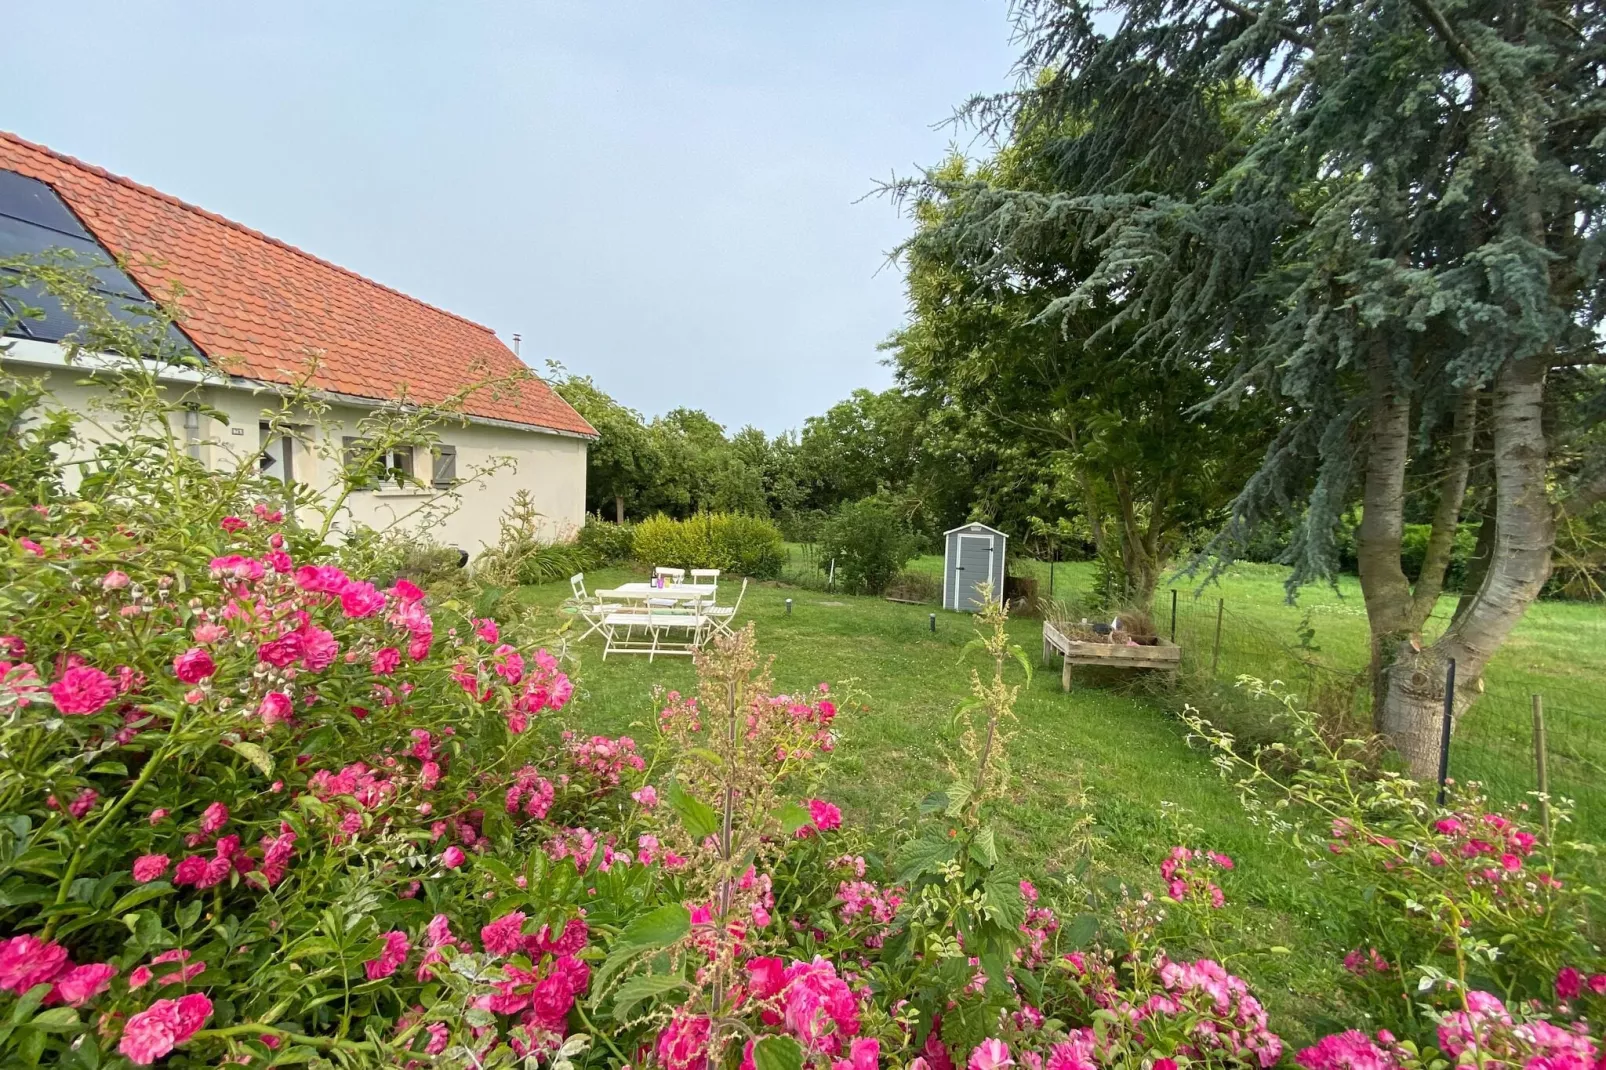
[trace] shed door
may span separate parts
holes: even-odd
[[[955,605],[957,609],[973,611],[982,608],[986,603],[976,589],[991,580],[993,575],[992,559],[994,539],[988,535],[968,535],[960,534],[958,538],[956,573],[955,578]]]

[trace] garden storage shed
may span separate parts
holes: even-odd
[[[943,605],[945,609],[973,612],[983,607],[983,600],[977,589],[985,583],[992,583],[992,601],[999,602],[1003,598],[1007,534],[983,524],[970,523],[945,532],[945,547]]]

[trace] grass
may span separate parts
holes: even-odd
[[[1236,798],[1173,716],[1181,698],[1113,674],[1081,673],[1069,694],[1061,693],[1057,668],[1037,671],[1020,693],[1017,733],[1009,745],[1015,777],[1002,815],[1001,842],[1018,868],[1035,873],[1064,872],[1089,852],[1099,867],[1138,887],[1158,888],[1156,866],[1178,841],[1225,851],[1240,862],[1228,890],[1234,901],[1228,965],[1252,979],[1290,1042],[1306,1041],[1331,1020],[1334,963],[1310,954],[1274,955],[1268,948],[1310,946],[1321,927],[1300,874],[1302,861],[1247,821]],[[973,634],[969,614],[789,586],[756,584],[748,588],[739,619],[755,621],[761,650],[773,656],[777,688],[798,691],[823,681],[863,697],[864,710],[839,717],[842,738],[822,790],[861,825],[883,829],[908,819],[923,796],[948,781],[954,713],[967,694],[970,666],[962,654]],[[1363,664],[1366,636],[1358,589],[1352,581],[1304,593],[1296,607],[1283,603],[1279,568],[1244,564],[1230,570],[1200,598],[1180,594],[1178,632],[1196,660],[1213,641],[1217,597],[1227,601],[1219,674],[1277,675],[1302,621],[1312,626],[1320,658]],[[1535,607],[1487,673],[1491,694],[1521,693],[1536,686],[1594,696],[1606,693],[1606,661],[1593,653],[1606,630],[1597,606],[1547,602]],[[650,731],[654,687],[689,689],[695,680],[689,659],[618,656],[603,661],[598,637],[576,647],[579,715],[586,730],[609,734]],[[531,612],[558,622],[566,584],[522,589]],[[1073,563],[1055,568],[1055,593],[1088,589],[1091,566]],[[1015,619],[1010,632],[1036,663],[1041,632],[1036,620]],[[593,590],[640,578],[641,569],[609,569],[586,576]],[[940,557],[913,562],[910,569],[941,572]],[[1158,625],[1169,628],[1169,599],[1163,593]],[[805,565],[794,548],[793,569]]]
[[[1246,822],[1231,791],[1201,754],[1189,748],[1182,726],[1146,693],[1081,686],[1062,694],[1057,669],[1036,673],[1021,693],[1016,736],[1008,745],[1015,773],[1003,814],[1000,841],[1018,868],[1035,873],[1065,872],[1088,850],[1102,867],[1135,885],[1157,888],[1156,866],[1172,845],[1183,840],[1225,851],[1240,860],[1232,892],[1242,906],[1234,945],[1257,957],[1257,978],[1273,1007],[1282,1002],[1291,1013],[1322,991],[1326,967],[1264,955],[1268,946],[1297,944],[1300,930],[1312,922],[1301,890],[1286,879],[1297,859]],[[760,648],[773,656],[777,688],[797,691],[823,681],[863,697],[864,711],[838,717],[842,737],[822,790],[859,824],[882,829],[911,817],[921,797],[949,780],[947,756],[954,751],[952,720],[968,688],[969,662],[961,660],[964,646],[973,636],[969,614],[767,584],[749,587],[740,616],[756,622]],[[687,658],[601,657],[601,642],[595,637],[577,648],[578,713],[586,730],[602,733],[643,732],[655,713],[652,687],[690,689],[695,678]],[[557,620],[566,585],[526,588],[522,596],[533,611]],[[1040,624],[1024,619],[1011,622],[1012,636],[1034,657],[1040,649]],[[604,570],[586,577],[593,590],[640,578],[636,569]]]

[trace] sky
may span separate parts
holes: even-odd
[[[877,182],[939,161],[954,144],[974,149],[969,133],[941,125],[969,95],[1007,88],[1013,55],[1004,0],[781,0],[641,2],[307,3],[241,4],[33,0],[7,13],[8,57],[0,127],[172,194],[492,328],[506,341],[521,333],[523,358],[541,372],[554,359],[650,417],[681,405],[702,408],[731,431],[750,423],[772,434],[796,427],[858,388],[891,385],[877,345],[906,320],[902,275],[887,255],[909,231],[909,221],[875,191]]]

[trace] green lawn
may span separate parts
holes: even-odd
[[[1019,700],[1019,731],[1009,747],[1016,776],[1000,829],[1006,849],[1019,868],[1038,873],[1066,872],[1088,848],[1103,867],[1129,881],[1157,889],[1157,866],[1168,849],[1182,839],[1228,852],[1240,861],[1231,890],[1242,909],[1231,945],[1250,957],[1237,966],[1255,974],[1271,1003],[1292,1010],[1322,991],[1328,966],[1263,953],[1272,945],[1296,945],[1306,909],[1300,887],[1286,878],[1298,861],[1246,822],[1232,793],[1201,753],[1188,748],[1183,727],[1147,694],[1078,685],[1069,696],[1061,692],[1057,668],[1037,673]],[[922,796],[945,783],[953,715],[969,684],[962,649],[972,636],[970,615],[768,584],[749,587],[740,620],[755,620],[761,650],[774,656],[775,681],[781,690],[808,688],[822,681],[862,694],[867,710],[838,718],[841,738],[824,791],[859,823],[881,829],[909,818]],[[578,705],[573,708],[586,730],[604,733],[649,732],[653,686],[688,689],[694,680],[686,658],[601,657],[601,640],[595,636],[575,649]],[[536,612],[558,619],[566,584],[524,589],[523,597]],[[1015,638],[1035,657],[1040,648],[1040,622],[1022,619],[1011,623]],[[641,577],[636,569],[588,573],[592,590]]]
[[[1252,977],[1292,1040],[1320,1027],[1331,1006],[1331,963],[1305,955],[1268,955],[1271,945],[1299,948],[1315,932],[1296,857],[1247,823],[1232,792],[1174,718],[1180,696],[1112,674],[1080,673],[1071,694],[1062,693],[1057,668],[1038,671],[1021,694],[1018,733],[1009,746],[1016,777],[1003,817],[1002,838],[1018,867],[1035,872],[1064,872],[1089,849],[1101,867],[1130,882],[1157,889],[1156,866],[1170,846],[1183,840],[1228,852],[1240,861],[1229,888],[1236,907],[1227,948],[1234,969]],[[748,590],[739,619],[756,621],[760,649],[774,656],[775,683],[783,692],[824,682],[862,694],[866,710],[838,719],[842,737],[824,790],[858,823],[881,829],[908,819],[922,796],[945,782],[953,716],[967,689],[968,669],[961,650],[973,635],[969,614],[773,584],[754,584]],[[1366,628],[1355,585],[1307,591],[1295,608],[1283,604],[1279,569],[1249,565],[1233,569],[1196,601],[1188,589],[1179,598],[1179,635],[1194,666],[1209,662],[1219,597],[1227,600],[1218,676],[1283,674],[1292,661],[1284,651],[1308,609],[1322,659],[1361,661]],[[1606,668],[1596,651],[1603,632],[1599,607],[1546,603],[1537,607],[1489,672],[1490,696],[1517,691],[1525,720],[1528,687],[1564,682],[1587,696],[1606,693]],[[590,732],[650,732],[653,687],[690,688],[694,673],[686,658],[602,657],[599,636],[575,648],[580,721]],[[520,593],[533,612],[558,622],[567,584],[551,584]],[[1092,573],[1086,563],[1055,568],[1056,592],[1086,588]],[[1040,648],[1040,622],[1017,618],[1010,630],[1035,661]],[[608,569],[587,575],[592,590],[642,577],[639,569]],[[1169,596],[1163,592],[1157,617],[1162,631],[1169,628]],[[940,558],[922,558],[912,568],[940,571]]]

